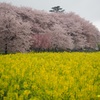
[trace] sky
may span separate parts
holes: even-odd
[[[64,9],[65,9],[66,12],[74,12],[79,15],[80,15],[80,17],[84,18],[89,21],[93,23],[99,30],[100,32],[100,0],[0,0],[0,2],[5,2],[10,3],[16,6],[21,6],[30,7],[34,9],[47,11],[48,12],[51,8],[55,6],[59,6]]]

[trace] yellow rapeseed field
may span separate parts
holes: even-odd
[[[100,100],[100,52],[91,53],[87,53],[71,52],[73,53],[65,52],[60,52],[56,53],[50,52],[38,53],[32,52],[34,53],[29,53],[23,54],[21,53],[4,55],[0,55],[0,100]]]

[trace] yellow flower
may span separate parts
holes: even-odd
[[[24,93],[25,96],[27,96],[32,92],[29,90],[25,90]]]

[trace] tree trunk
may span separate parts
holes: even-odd
[[[7,42],[5,45],[5,54],[7,54],[8,53],[7,48]]]

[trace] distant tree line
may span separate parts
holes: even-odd
[[[74,13],[49,13],[41,11],[35,10],[30,9],[32,8],[20,7],[16,7],[9,4],[4,3],[0,3],[0,53],[12,53],[21,52],[40,51],[90,51],[99,50],[100,48],[100,33],[96,27],[89,22],[79,16]],[[63,12],[64,10],[59,7],[61,6],[57,6],[52,8],[51,12]]]

